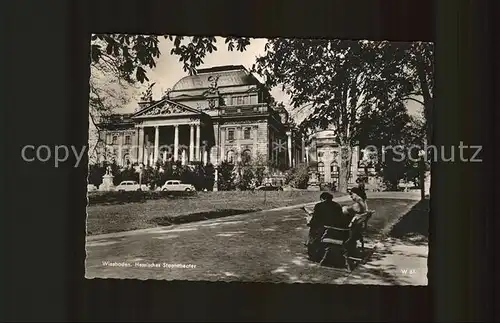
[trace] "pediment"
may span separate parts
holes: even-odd
[[[201,112],[198,110],[177,102],[172,101],[167,99],[164,99],[156,103],[151,106],[139,111],[133,115],[134,118],[143,117],[165,116],[186,115],[199,115]]]

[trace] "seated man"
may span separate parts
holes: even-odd
[[[333,201],[333,196],[329,193],[325,192],[320,195],[321,202],[315,205],[311,220],[309,221],[308,226],[310,227],[307,245],[309,258],[314,261],[320,260],[324,252],[324,249],[321,243],[321,239],[324,234],[325,230],[324,226],[347,227],[349,219],[342,214],[342,207],[337,203]]]

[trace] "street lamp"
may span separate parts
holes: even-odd
[[[425,151],[423,150],[419,150],[418,154],[419,158],[419,165],[420,181],[421,195],[421,199],[424,200],[425,198],[425,157]]]
[[[139,175],[139,188],[142,189],[142,176],[144,165],[143,163],[140,163],[138,167],[137,171]]]
[[[210,76],[207,80],[211,83],[207,94],[215,95],[212,97],[208,97],[208,103],[209,109],[216,109],[217,111],[218,126],[217,127],[217,136],[216,163],[214,166],[214,180],[213,191],[218,191],[218,169],[220,162],[221,155],[220,148],[220,133],[221,119],[220,108],[221,110],[220,104],[217,104],[217,100],[221,101],[219,97],[218,83],[217,85],[218,80],[218,76]]]

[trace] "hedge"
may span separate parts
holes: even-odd
[[[120,204],[134,202],[143,202],[147,200],[152,200],[166,198],[176,198],[191,197],[196,195],[196,191],[130,191],[122,192],[111,191],[107,192],[88,192],[88,205],[105,204]]]

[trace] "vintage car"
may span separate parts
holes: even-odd
[[[179,180],[167,180],[163,186],[161,188],[162,191],[194,191],[196,190],[194,186],[190,184],[183,183]]]
[[[266,184],[259,186],[254,189],[257,191],[283,191],[283,188],[280,186],[274,185],[270,183],[266,183]]]
[[[117,186],[116,186],[115,190],[120,192],[131,191],[147,191],[148,189],[147,185],[142,184],[141,186],[138,182],[134,181],[126,180],[128,181],[123,181]]]

